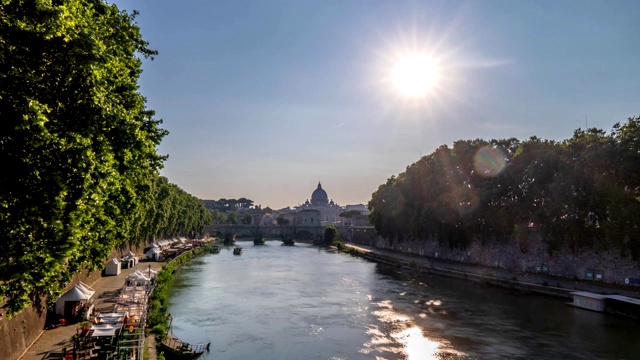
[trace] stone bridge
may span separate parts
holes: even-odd
[[[294,239],[307,240],[318,240],[323,237],[325,226],[282,225],[254,225],[232,224],[214,224],[205,227],[204,232],[213,235],[220,233],[223,235],[227,233],[235,234],[237,238],[250,237],[252,238],[257,235],[263,235],[269,238],[293,237]],[[359,227],[351,226],[336,226],[336,228],[341,234],[343,240],[351,241],[355,238],[359,238],[363,237],[367,238],[375,236],[375,229],[371,226],[363,226]]]

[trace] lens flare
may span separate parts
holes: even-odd
[[[480,176],[487,177],[495,177],[502,172],[506,164],[506,156],[502,150],[483,145],[475,154],[473,160],[475,170]]]

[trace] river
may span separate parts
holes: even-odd
[[[427,275],[417,278],[397,272],[385,266],[347,255],[331,253],[307,244],[283,247],[280,241],[268,241],[264,247],[241,241],[237,243],[244,248],[242,255],[233,255],[230,247],[224,247],[219,254],[210,254],[193,259],[177,272],[168,308],[173,318],[172,331],[181,340],[191,343],[211,343],[211,351],[200,359],[240,359],[245,360],[286,359],[523,359],[640,359],[640,321],[602,314],[567,306],[563,300],[497,288],[457,279]]]

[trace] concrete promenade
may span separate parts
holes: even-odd
[[[405,264],[409,264],[420,267],[423,272],[455,277],[484,282],[504,287],[524,289],[544,294],[563,297],[569,299],[573,298],[569,293],[575,291],[586,291],[601,294],[616,294],[640,299],[640,287],[621,286],[613,287],[606,284],[592,281],[579,281],[537,273],[527,272],[521,272],[495,267],[480,266],[468,263],[451,261],[387,250],[359,244],[347,243],[347,245],[363,252],[368,252],[397,260]]]
[[[44,330],[38,338],[31,345],[18,359],[23,360],[62,359],[65,357],[63,351],[65,347],[68,353],[72,353],[73,345],[71,339],[73,335],[77,333],[77,323],[65,326],[60,326],[53,329]],[[139,262],[136,266],[127,269],[123,269],[119,275],[115,276],[103,276],[92,284],[88,284],[95,290],[95,294],[93,295],[94,311],[99,312],[112,312],[121,289],[125,285],[125,277],[137,269],[143,271],[148,270],[150,264],[154,271],[160,271],[165,262]],[[147,350],[154,355],[155,355],[155,348]],[[150,359],[156,359],[154,356]]]

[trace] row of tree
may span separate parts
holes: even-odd
[[[149,58],[156,54],[142,38],[132,15],[100,0],[71,0],[54,2],[11,0],[0,3],[0,159],[3,169],[0,173],[0,300],[5,302],[6,314],[11,315],[33,304],[39,305],[43,296],[53,301],[76,272],[102,267],[105,259],[114,248],[163,236],[193,233],[212,220],[200,202],[157,174],[166,157],[157,154],[156,148],[167,132],[146,106],[146,100],[138,91],[138,79],[141,72],[141,56]]]
[[[405,172],[390,178],[374,192],[368,205],[371,210],[370,220],[380,235],[395,241],[411,240],[437,241],[444,246],[464,249],[473,241],[517,241],[524,252],[528,250],[528,236],[534,228],[546,242],[548,251],[552,252],[559,248],[580,249],[618,249],[640,259],[640,144],[640,117],[629,118],[625,125],[615,124],[610,134],[598,129],[576,130],[572,138],[557,142],[533,137],[525,141],[515,139],[483,140],[462,140],[455,142],[452,148],[444,145],[408,167]]]
[[[218,210],[222,212],[232,211],[236,211],[239,209],[249,209],[253,207],[254,201],[246,198],[232,199],[228,199],[222,198],[218,200],[203,200],[207,209],[212,210]]]
[[[237,211],[232,211],[224,212],[220,210],[216,209],[207,209],[211,215],[212,219],[212,223],[217,224],[239,224],[237,223],[246,224],[251,224],[253,220],[254,216],[249,212],[243,212],[241,217]]]

